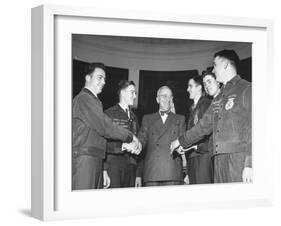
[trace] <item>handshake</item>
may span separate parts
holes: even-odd
[[[177,138],[176,140],[173,141],[170,146],[170,155],[173,155],[174,152],[176,152],[180,154],[184,154],[186,152],[193,150],[197,150],[198,146],[197,148],[197,145],[195,145],[185,149],[185,148],[182,147],[179,142]]]
[[[133,136],[133,141],[130,143],[123,143],[122,146],[122,151],[126,151],[131,153],[134,154],[139,155],[142,149],[142,146],[140,142],[136,136]]]

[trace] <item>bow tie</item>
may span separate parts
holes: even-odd
[[[163,116],[166,114],[169,114],[170,112],[170,110],[165,110],[167,111],[160,111],[160,115]]]

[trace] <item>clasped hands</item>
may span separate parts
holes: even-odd
[[[130,143],[123,143],[122,146],[122,151],[123,151],[127,150],[126,151],[136,155],[140,154],[141,150],[142,150],[142,146],[140,142],[136,136],[133,136],[133,141]]]

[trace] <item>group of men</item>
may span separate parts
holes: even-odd
[[[208,71],[201,76],[195,76],[189,79],[187,92],[194,105],[191,106],[187,124],[184,116],[175,113],[172,90],[167,86],[163,86],[158,89],[156,99],[159,106],[159,111],[143,116],[142,122],[139,126],[137,118],[130,108],[136,98],[136,88],[134,82],[123,80],[118,84],[118,91],[119,103],[103,112],[103,107],[97,96],[102,90],[105,84],[105,66],[100,63],[91,63],[85,77],[85,86],[73,100],[72,139],[72,189],[116,188],[127,187],[154,186],[238,182],[251,182],[253,177],[252,169],[251,134],[251,84],[237,75],[237,66],[239,62],[239,58],[234,50],[223,50],[214,54],[214,66],[212,71]]]

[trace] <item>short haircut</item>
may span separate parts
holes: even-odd
[[[91,63],[87,66],[85,70],[85,74],[88,75],[92,74],[95,70],[97,68],[99,68],[105,71],[106,73],[106,67],[103,63],[97,62],[93,63]]]
[[[197,75],[193,75],[195,76],[190,77],[188,81],[192,80],[190,79],[195,80],[193,81],[197,84],[195,85],[201,85],[202,89],[203,92],[203,83],[202,76]]]
[[[215,79],[216,81],[216,75],[212,72],[211,68],[210,70],[208,70],[202,73],[202,79],[203,81],[205,77],[209,75]]]
[[[119,98],[121,90],[126,89],[127,87],[131,85],[135,86],[135,83],[132,81],[125,80],[121,80],[118,84],[118,88],[117,93]]]
[[[166,85],[163,86],[161,86],[157,91],[157,96],[159,96],[160,91],[163,89],[169,89],[171,91],[172,97],[173,95],[172,89],[168,86]]]
[[[238,69],[240,60],[239,61],[239,56],[237,54],[234,50],[230,50],[226,49],[221,51],[220,51],[214,54],[214,58],[219,57],[225,58],[226,59],[237,69]]]

